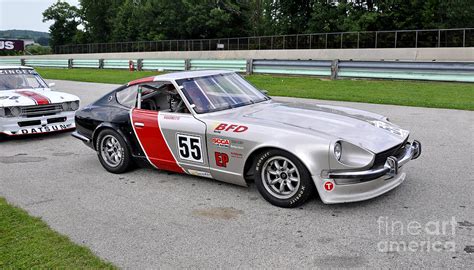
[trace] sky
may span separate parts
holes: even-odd
[[[0,30],[8,30],[12,29],[25,30],[32,30],[45,32],[49,32],[49,27],[52,23],[52,21],[44,23],[42,21],[42,12],[58,0],[0,0]],[[78,6],[79,0],[62,0],[72,5]]]

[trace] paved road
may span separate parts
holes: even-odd
[[[68,236],[75,242],[89,247],[98,255],[121,267],[130,268],[165,268],[188,267],[198,268],[235,267],[281,268],[298,267],[453,267],[474,268],[474,260],[474,221],[473,138],[474,112],[451,110],[279,98],[284,101],[314,103],[339,104],[372,111],[390,116],[391,120],[412,131],[412,136],[423,143],[423,156],[407,165],[407,181],[395,190],[383,196],[364,202],[339,205],[325,205],[315,199],[298,209],[283,209],[272,206],[261,198],[255,187],[245,188],[194,177],[174,174],[147,169],[140,169],[121,175],[108,174],[100,165],[94,152],[67,134],[0,141],[0,195],[34,215],[41,217],[54,229]],[[78,94],[86,105],[116,86],[112,85],[56,81],[58,90]],[[454,224],[446,223],[454,218]]]

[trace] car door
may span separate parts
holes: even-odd
[[[206,130],[206,125],[189,113],[180,113],[165,111],[158,111],[142,109],[137,102],[137,108],[131,109],[131,120],[134,131],[140,144],[146,155],[149,162],[159,169],[183,173],[187,173],[205,177],[210,177],[205,134]]]

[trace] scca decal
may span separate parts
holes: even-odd
[[[228,124],[224,123],[220,123],[214,130],[214,132],[219,133],[222,131],[226,131],[230,132],[230,131],[238,133],[240,133],[244,132],[248,130],[248,127],[243,125]]]
[[[230,140],[226,139],[218,138],[212,138],[212,142],[213,144],[219,146],[217,147],[228,148],[230,145]]]
[[[215,155],[216,165],[220,167],[227,167],[227,165],[229,161],[229,156],[225,153],[215,152]]]

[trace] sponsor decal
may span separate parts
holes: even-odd
[[[64,130],[70,128],[71,124],[66,125],[62,124],[60,125],[52,125],[40,127],[25,129],[21,129],[19,132],[22,134],[33,134],[50,132]]]
[[[371,122],[373,125],[379,128],[381,128],[390,132],[394,134],[402,137],[406,135],[407,131],[393,126],[385,122],[376,120]]]
[[[230,140],[226,139],[218,138],[212,138],[211,140],[213,144],[219,147],[224,148],[229,148],[230,144]]]
[[[240,159],[243,158],[243,154],[235,152],[231,152],[231,157]]]
[[[23,51],[24,49],[24,45],[25,45],[23,40],[0,40],[0,50],[11,51]]]
[[[334,184],[332,182],[328,181],[327,180],[324,184],[324,189],[329,192],[333,190],[334,188]]]
[[[222,131],[231,132],[240,133],[244,132],[248,130],[248,127],[243,125],[228,124],[224,123],[221,123],[217,125],[214,130],[215,133],[221,133]]]
[[[167,120],[180,120],[180,116],[168,115],[164,115],[164,119]]]
[[[227,167],[227,165],[229,161],[229,157],[226,153],[216,152],[215,151],[215,155],[216,165],[219,167]]]
[[[188,174],[201,177],[212,178],[212,175],[208,172],[200,171],[196,170],[188,169]]]

